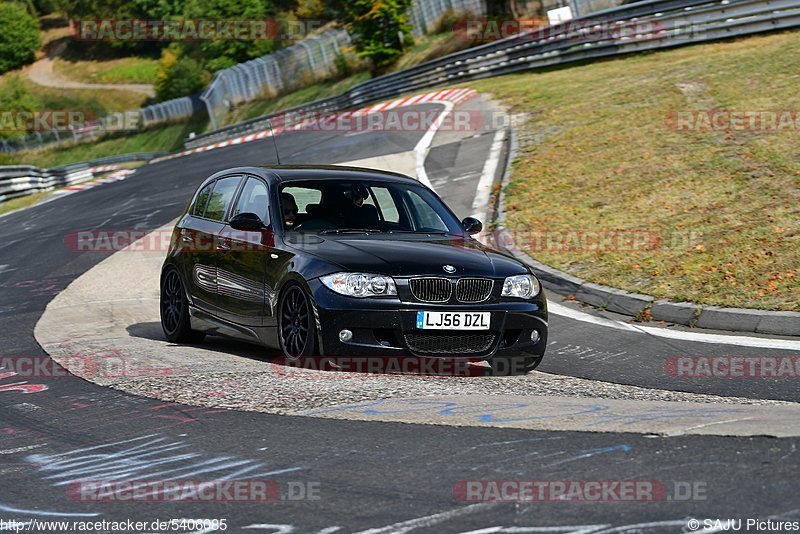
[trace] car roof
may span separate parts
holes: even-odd
[[[265,166],[232,168],[215,174],[215,176],[238,172],[256,174],[266,178],[270,178],[276,182],[285,182],[301,180],[329,180],[333,181],[358,179],[363,180],[384,181],[419,184],[420,182],[415,179],[399,173],[356,167],[333,165],[263,165]]]

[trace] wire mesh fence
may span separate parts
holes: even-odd
[[[412,26],[414,35],[419,36],[433,31],[444,15],[449,12],[466,12],[476,16],[485,16],[487,12],[486,0],[417,0],[412,3],[409,12],[409,21]]]
[[[350,44],[350,36],[345,30],[332,30],[315,37],[303,40],[292,46],[218,72],[211,84],[199,95],[206,107],[213,128],[222,124],[233,106],[263,96],[272,96],[299,88],[315,81],[329,77],[337,72],[336,58],[343,54],[343,48]]]
[[[155,124],[172,121],[188,119],[196,113],[197,109],[196,101],[190,97],[181,97],[144,107],[139,110],[142,126],[146,127]]]

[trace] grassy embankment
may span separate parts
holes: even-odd
[[[520,132],[520,148],[506,192],[507,225],[518,232],[532,256],[545,263],[591,281],[660,297],[715,305],[767,309],[800,310],[800,121],[782,131],[712,131],[705,129],[678,132],[667,119],[677,112],[719,109],[735,111],[800,111],[800,32],[788,32],[713,44],[700,45],[546,72],[509,76],[473,83],[475,89],[496,95],[515,112],[527,114],[527,120]],[[584,231],[612,232],[645,229],[664,239],[657,247],[593,250],[574,238]],[[535,238],[562,233],[575,247],[565,250],[524,240],[533,230]]]

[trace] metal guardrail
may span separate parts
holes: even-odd
[[[449,85],[491,77],[582,61],[615,56],[800,26],[800,0],[648,0],[596,12],[591,15],[545,28],[533,30],[457,52],[411,68],[368,80],[335,97],[319,100],[282,112],[264,116],[223,128],[186,140],[186,148],[194,148],[265,129],[270,120],[285,113],[309,111],[338,111],[355,108],[401,95],[438,86]]]
[[[9,200],[37,192],[47,191],[52,189],[82,182],[91,179],[93,175],[90,168],[86,163],[57,169],[48,170],[32,166],[8,166],[0,167],[0,203]]]
[[[132,153],[113,156],[47,169],[27,165],[11,166],[0,166],[0,203],[37,192],[42,192],[83,182],[93,179],[99,173],[96,168],[136,161],[148,161],[156,157],[164,155],[164,153]]]

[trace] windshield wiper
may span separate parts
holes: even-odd
[[[373,229],[366,229],[346,228],[341,229],[327,229],[317,232],[321,235],[330,234],[341,234],[364,233],[362,234],[379,233],[383,230]]]
[[[450,233],[446,231],[425,231],[403,230],[390,230],[386,232],[392,234],[396,233],[413,234],[418,234],[423,235],[421,234],[436,235],[447,235]]]

